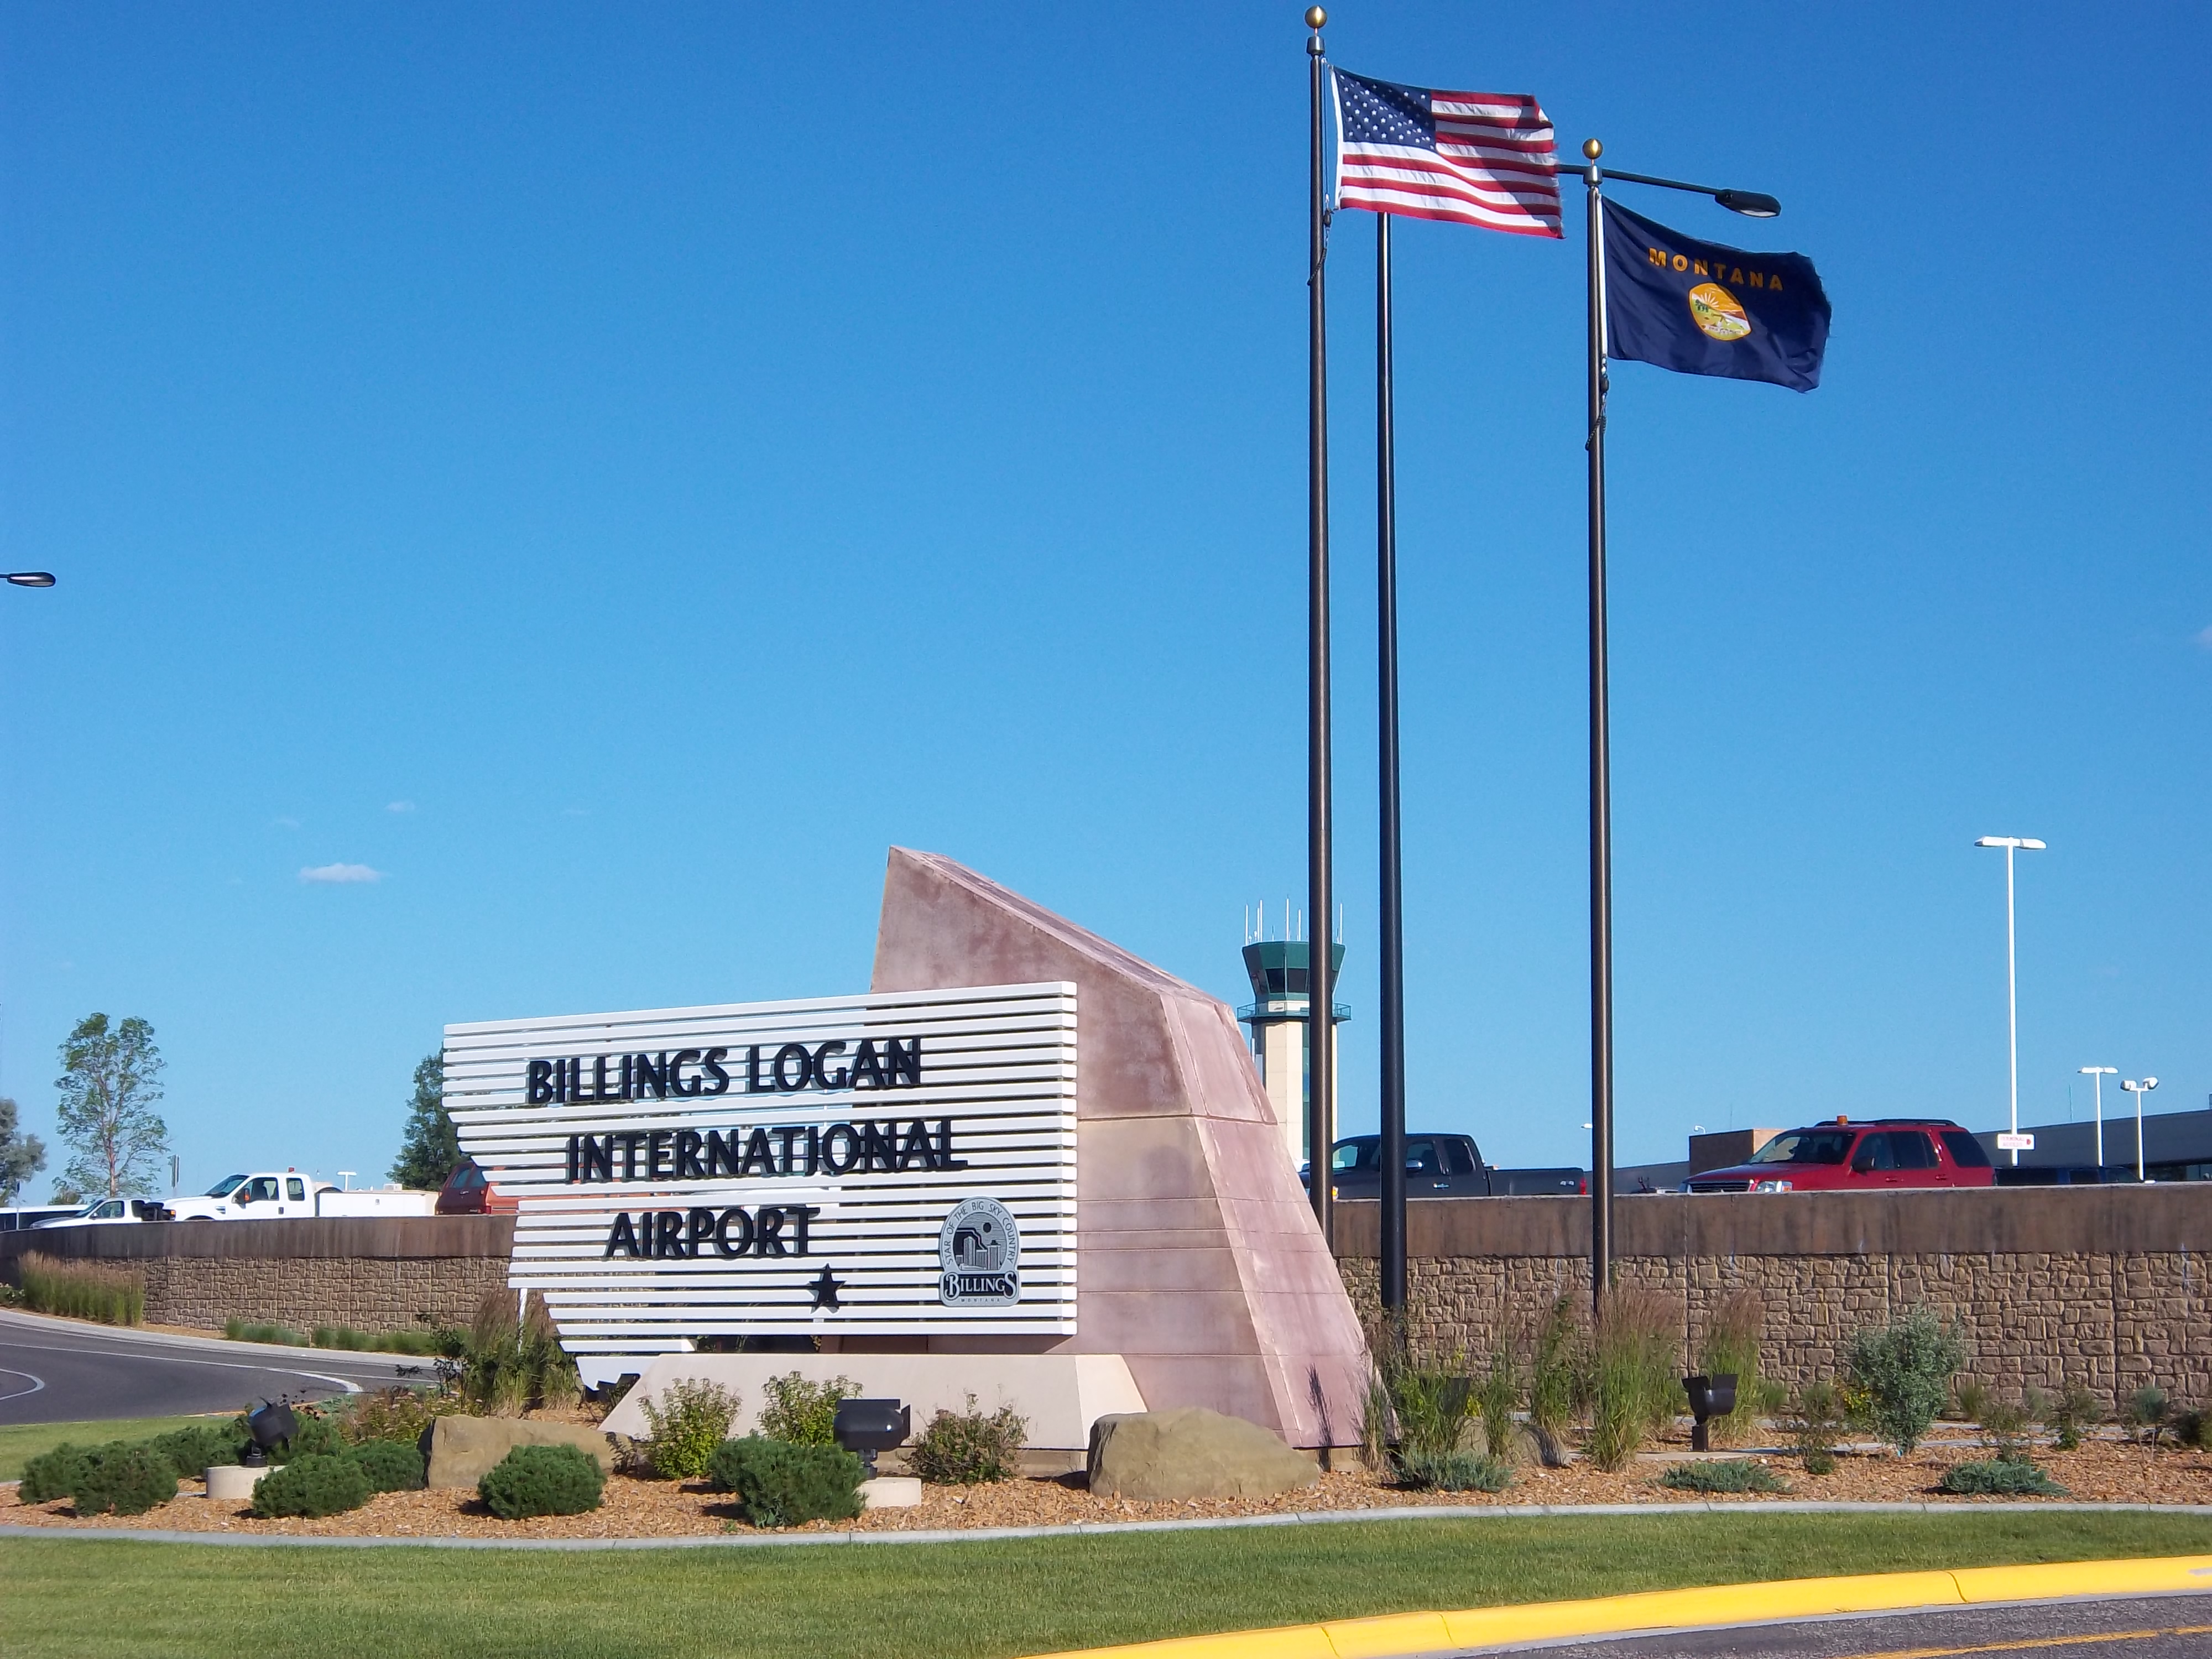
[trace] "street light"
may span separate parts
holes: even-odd
[[[1778,198],[1761,192],[1710,186],[1607,168],[1603,170],[1603,178],[1638,183],[1708,196],[1719,205],[1743,216],[1756,218],[1778,217],[1782,209]],[[1584,154],[1595,161],[1598,153],[1590,148],[1596,141],[1593,140],[1584,145]]]
[[[2080,1074],[2092,1075],[2095,1083],[2095,1162],[2100,1170],[2104,1164],[2104,1155],[2101,1120],[2101,1076],[2107,1074],[2117,1075],[2117,1067],[2090,1066],[2079,1068]]]
[[[2015,850],[2045,850],[2046,844],[2039,839],[1984,836],[1973,843],[1981,848],[2002,848],[2006,851],[2007,900],[2008,1039],[2010,1055],[2010,1129],[2013,1135],[2018,1135],[2017,1083],[2017,1042],[2014,859]],[[2012,1164],[2017,1166],[2019,1149],[2016,1146],[2010,1149]]]
[[[51,573],[37,571],[5,573],[4,579],[9,584],[33,588],[51,588],[56,585],[56,579]]]
[[[2135,1096],[2138,1180],[2139,1183],[2146,1180],[2143,1145],[2143,1096],[2158,1086],[2158,1079],[2151,1075],[2141,1080],[2123,1080],[2121,1087]]]

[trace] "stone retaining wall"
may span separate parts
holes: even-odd
[[[2212,1182],[2185,1185],[1756,1195],[1638,1195],[1617,1200],[1615,1268],[1619,1282],[1658,1291],[1680,1307],[1686,1351],[1692,1354],[1717,1302],[1739,1288],[1759,1292],[1767,1312],[1764,1359],[1769,1373],[1791,1383],[1832,1374],[1850,1334],[1922,1303],[1960,1326],[1970,1354],[1968,1371],[2003,1395],[2078,1379],[2112,1399],[2153,1382],[2188,1401],[2212,1401],[2212,1293],[2204,1273],[2212,1247]],[[1547,1198],[1421,1200],[1409,1205],[1408,1329],[1424,1347],[1486,1356],[1502,1334],[1524,1356],[1533,1328],[1560,1292],[1589,1304],[1589,1200]],[[1376,1205],[1341,1203],[1335,1236],[1341,1273],[1364,1318],[1377,1310]]]
[[[231,1317],[308,1329],[319,1324],[344,1325],[371,1332],[417,1328],[421,1313],[439,1322],[466,1324],[486,1292],[505,1289],[514,1227],[512,1216],[379,1218],[313,1218],[47,1229],[0,1235],[0,1276],[18,1282],[15,1258],[28,1251],[134,1268],[145,1275],[146,1320],[152,1323],[218,1329]]]

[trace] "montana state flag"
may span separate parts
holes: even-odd
[[[1831,319],[1831,307],[1812,262],[1797,253],[1757,253],[1692,239],[1606,200],[1604,212],[1606,306],[1609,356],[1650,362],[1677,372],[1767,381],[1805,392],[1818,386]]]

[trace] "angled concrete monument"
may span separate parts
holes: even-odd
[[[1284,1155],[1282,1131],[1226,1005],[944,856],[894,848],[890,855],[872,985],[877,993],[1047,981],[1075,983],[1079,1024],[1077,1158],[1079,1267],[1075,1336],[1014,1339],[1026,1352],[1121,1355],[1150,1410],[1205,1407],[1261,1423],[1304,1448],[1356,1443],[1366,1361],[1359,1325],[1298,1179]],[[977,1351],[976,1338],[930,1337],[932,1352]]]

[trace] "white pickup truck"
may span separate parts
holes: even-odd
[[[232,1175],[213,1186],[204,1196],[170,1200],[175,1219],[264,1219],[294,1218],[428,1216],[434,1213],[436,1194],[392,1189],[346,1190],[293,1170]]]

